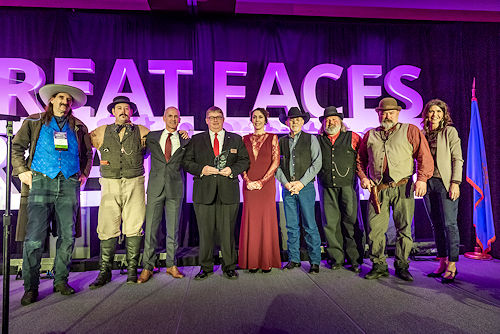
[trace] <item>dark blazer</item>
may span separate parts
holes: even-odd
[[[190,140],[184,139],[179,135],[180,143],[180,147],[176,150],[167,163],[163,152],[159,142],[163,130],[149,132],[146,137],[146,144],[147,154],[151,154],[151,167],[149,175],[149,179],[147,189],[147,196],[158,196],[163,193],[165,193],[166,198],[172,199],[177,198],[183,198],[184,194],[185,174],[181,166],[186,150],[186,146]]]
[[[226,166],[231,168],[232,174],[228,177],[216,175],[201,176],[203,167],[207,165],[214,166],[214,157],[213,148],[211,144],[209,132],[207,131],[193,136],[190,142],[187,146],[184,161],[184,169],[193,175],[194,184],[193,189],[193,202],[200,204],[212,204],[218,195],[222,203],[227,204],[234,204],[240,202],[239,180],[238,175],[249,168],[249,156],[241,137],[237,134],[226,131],[222,151],[228,151],[229,153]]]

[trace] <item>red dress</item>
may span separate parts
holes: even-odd
[[[274,174],[279,165],[280,156],[278,139],[275,134],[266,133],[259,135],[252,134],[244,136],[243,140],[250,157],[250,167],[243,175],[243,209],[239,243],[239,267],[251,269],[269,269],[273,267],[277,268],[281,267],[276,204],[275,200],[276,190]],[[247,190],[247,184],[253,181],[258,181],[262,184],[262,188],[258,190]]]

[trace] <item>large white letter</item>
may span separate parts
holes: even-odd
[[[381,94],[381,86],[365,86],[364,81],[365,78],[377,78],[381,76],[382,72],[382,67],[379,65],[353,65],[348,68],[348,91],[349,113],[353,119],[348,125],[355,131],[359,131],[378,124],[378,118],[374,109],[369,109],[365,108],[365,98],[378,98]]]
[[[298,107],[299,105],[285,67],[283,63],[269,63],[268,65],[258,92],[253,109],[260,107],[266,108],[269,107],[285,108],[286,112],[292,107]],[[271,95],[271,93],[275,80],[280,94]]]
[[[220,108],[226,115],[227,111],[227,98],[237,99],[241,99],[245,98],[245,86],[231,86],[227,85],[227,75],[240,76],[246,76],[247,72],[247,62],[236,62],[216,61],[214,64],[214,105]]]
[[[45,83],[45,74],[41,68],[30,60],[19,58],[0,58],[0,110],[11,115],[17,115],[16,104],[16,99],[18,99],[29,115],[43,111],[42,107],[37,100],[34,93]],[[25,79],[21,82],[17,81],[17,73],[24,73]]]
[[[193,75],[193,64],[192,60],[149,60],[148,63],[149,72],[152,74],[163,74],[164,76],[165,107],[172,106],[179,108],[178,95],[179,90],[178,85],[178,75]]]
[[[335,80],[339,79],[342,73],[343,68],[339,66],[334,64],[327,64],[321,64],[314,67],[310,70],[304,78],[301,89],[301,97],[302,105],[305,111],[309,112],[313,115],[317,117],[322,115],[325,107],[319,105],[316,95],[316,85],[319,78],[324,77],[329,78]]]
[[[142,120],[141,121],[147,118],[152,119],[153,115],[150,104],[136,66],[132,59],[117,59],[111,73],[106,87],[97,112],[97,117],[100,119],[107,117],[109,114],[107,110],[107,105],[112,102],[114,97],[119,96],[126,96],[137,105],[139,114]],[[122,92],[125,83],[128,78],[131,90],[131,93],[126,93]]]
[[[421,69],[417,67],[409,65],[401,65],[396,67],[386,74],[384,81],[385,88],[390,95],[402,101],[406,107],[399,115],[399,122],[412,123],[420,126],[420,119],[414,119],[421,113],[423,106],[423,100],[420,94],[414,90],[404,85],[401,81],[401,79],[412,81],[418,78],[421,71]]]
[[[79,88],[87,95],[93,95],[93,89],[94,87],[92,83],[88,81],[73,81],[73,73],[95,73],[95,64],[91,59],[69,58],[55,58],[54,79],[54,83],[68,85]],[[79,118],[83,115],[94,116],[94,108],[87,106],[83,106],[78,109]],[[81,117],[86,120],[88,117]]]

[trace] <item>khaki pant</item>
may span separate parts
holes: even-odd
[[[386,265],[386,256],[385,252],[386,240],[385,234],[388,228],[390,209],[392,206],[393,214],[393,218],[396,229],[397,235],[395,258],[395,267],[402,268],[407,268],[409,263],[408,259],[413,243],[411,231],[415,203],[413,193],[413,184],[410,183],[393,188],[388,188],[380,191],[380,195],[381,207],[380,214],[376,214],[371,203],[369,206],[369,226],[370,230],[369,234],[370,254],[370,258],[373,263],[379,265]]]
[[[97,233],[100,240],[106,240],[119,236],[121,232],[128,237],[138,236],[142,235],[142,227],[145,217],[145,197],[144,176],[141,176],[129,179],[124,178],[118,179],[100,178],[101,190],[101,200],[98,217]]]

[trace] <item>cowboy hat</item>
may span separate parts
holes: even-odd
[[[304,124],[308,122],[310,118],[310,114],[307,112],[303,112],[297,107],[292,107],[288,112],[288,116],[284,113],[280,113],[279,118],[279,119],[282,124],[286,124],[286,120],[292,118],[302,117],[304,120]]]
[[[78,108],[84,105],[87,101],[87,95],[80,89],[72,86],[59,84],[48,84],[40,88],[39,93],[40,96],[45,105],[48,105],[51,98],[59,93],[66,93],[70,95],[73,100],[72,105],[72,109]]]
[[[376,108],[374,109],[377,111],[396,110],[400,111],[402,109],[401,106],[398,105],[396,99],[395,99],[391,97],[385,97],[387,98],[383,98],[379,103],[379,106]]]
[[[114,98],[112,103],[110,103],[107,107],[108,112],[111,113],[112,113],[112,109],[114,108],[116,104],[123,103],[129,104],[130,107],[133,111],[132,116],[138,116],[137,107],[135,103],[131,102],[129,98],[125,96],[118,96]]]
[[[320,122],[323,122],[324,118],[326,118],[330,116],[338,116],[342,121],[344,118],[343,113],[339,113],[336,108],[337,107],[331,106],[330,106],[324,109],[324,115],[319,117]]]

